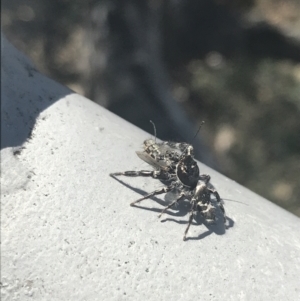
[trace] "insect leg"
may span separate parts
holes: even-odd
[[[224,224],[226,221],[226,215],[222,200],[221,199],[218,192],[214,189],[207,189],[216,197],[218,204],[218,205],[222,212],[224,217]]]
[[[162,189],[158,189],[150,193],[139,199],[135,201],[130,204],[132,206],[137,203],[141,202],[141,201],[152,197],[156,195],[166,193],[171,190],[173,189],[173,185],[169,185],[171,186],[160,188]]]
[[[193,215],[194,211],[193,208],[192,208],[189,214],[190,214],[189,219],[188,225],[184,233],[183,239],[184,241],[186,240],[186,236],[191,225],[193,219]]]
[[[129,171],[121,172],[111,173],[110,176],[120,176],[120,175],[132,177],[136,177],[140,176],[147,177],[151,177],[157,179],[165,179],[165,175],[159,171],[153,170],[155,171],[150,171],[142,170],[140,171]]]
[[[172,202],[172,203],[165,207],[159,215],[158,217],[159,219],[162,215],[163,214],[164,214],[166,210],[170,208],[175,204],[185,197],[184,193],[183,195],[182,193],[177,199]]]

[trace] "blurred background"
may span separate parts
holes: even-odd
[[[197,152],[196,156],[199,160],[286,209],[300,216],[300,17],[300,0],[114,0],[2,0],[1,20],[3,32],[11,42],[31,58],[39,70],[77,92],[84,95],[152,134],[153,132],[149,119],[155,122],[159,139],[192,142]],[[206,122],[196,139],[192,140],[202,119]]]

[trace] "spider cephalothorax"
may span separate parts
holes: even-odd
[[[211,222],[215,221],[215,208],[211,202],[211,193],[215,196],[219,207],[222,212],[225,221],[225,211],[219,195],[217,191],[208,187],[210,176],[205,174],[201,175],[197,163],[194,159],[193,148],[190,144],[184,143],[162,142],[157,142],[149,139],[144,141],[144,149],[140,152],[136,152],[139,157],[155,169],[151,171],[146,170],[118,172],[110,174],[112,176],[119,176],[121,175],[135,177],[137,176],[150,177],[161,180],[168,185],[158,189],[131,203],[131,206],[144,200],[160,194],[171,192],[175,192],[177,198],[163,209],[159,217],[169,208],[183,200],[189,200],[191,205],[189,222],[184,234],[184,241],[193,219],[194,214],[198,211],[204,217],[206,221]]]

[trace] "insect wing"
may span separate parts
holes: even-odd
[[[140,159],[141,159],[150,165],[156,168],[159,168],[163,170],[167,170],[167,165],[163,160],[157,161],[148,154],[145,152],[136,151],[136,153]]]
[[[179,209],[178,205],[182,208],[190,208],[190,203],[183,200],[188,200],[188,198],[186,197],[182,198],[182,191],[177,189],[174,190],[170,191],[165,194],[164,199],[168,205],[169,204],[170,204],[176,200],[182,199],[181,200],[181,202],[175,203],[175,206],[171,208],[178,210]]]
[[[180,192],[176,190],[172,190],[174,191],[170,191],[165,194],[164,198],[167,203],[170,203],[179,197]]]
[[[158,143],[161,152],[164,153],[171,152],[175,152],[179,155],[182,155],[184,150],[185,150],[188,145],[189,144],[184,143],[170,142],[163,142],[159,144]]]

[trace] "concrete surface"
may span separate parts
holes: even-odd
[[[112,172],[130,170],[149,169],[148,165],[136,156],[135,151],[141,149],[142,143],[149,135],[90,101],[38,73],[26,58],[2,38],[1,124],[2,128],[1,167],[1,294],[2,300],[226,300],[300,300],[300,219],[200,163],[201,172],[212,175],[212,183],[224,199],[228,217],[227,230],[220,222],[213,226],[205,226],[199,217],[190,228],[188,242],[182,240],[188,217],[188,207],[184,205],[168,211],[160,221],[157,216],[164,204],[164,196],[142,202],[141,208],[129,207],[130,202],[162,185],[159,181],[143,178],[121,178],[117,181],[107,175]]]

